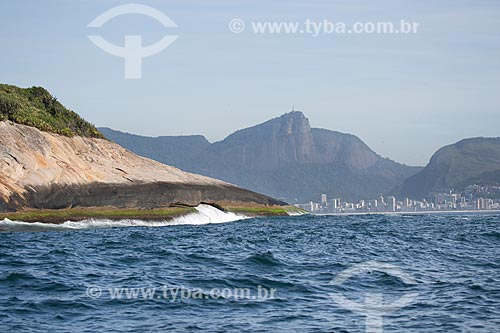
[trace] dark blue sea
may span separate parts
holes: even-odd
[[[8,221],[0,222],[0,332],[334,332],[500,332],[500,215],[488,214],[450,215],[298,216],[248,219],[225,223],[184,223],[156,227],[146,223],[117,224],[94,221],[82,228],[82,222],[61,227],[28,226]]]

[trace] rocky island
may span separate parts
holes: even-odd
[[[82,220],[90,217],[163,219],[189,212],[202,202],[224,209],[253,214],[285,214],[290,207],[283,202],[236,186],[223,181],[191,173],[139,156],[108,140],[91,124],[84,120],[74,112],[67,109],[43,87],[24,88],[0,84],[0,220],[6,217],[41,222],[62,222],[68,220]]]

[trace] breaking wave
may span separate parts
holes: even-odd
[[[130,227],[156,227],[178,225],[201,225],[213,223],[226,223],[248,218],[247,216],[222,211],[210,205],[202,204],[194,208],[198,211],[190,214],[163,221],[146,221],[138,219],[108,220],[110,219],[90,219],[76,222],[71,220],[60,224],[54,224],[35,222],[12,221],[7,218],[0,222],[0,232],[13,231],[45,231],[94,229],[103,228]]]

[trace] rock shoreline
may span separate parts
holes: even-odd
[[[143,209],[162,208],[180,204],[194,207],[204,202],[216,205],[229,204],[233,206],[260,205],[261,206],[286,205],[286,203],[236,186],[223,181],[183,171],[137,155],[112,142],[100,138],[68,137],[41,131],[36,128],[0,120],[0,212],[24,211],[31,209],[67,209],[75,207],[114,207],[118,209]]]
[[[147,209],[105,207],[82,207],[53,210],[49,209],[31,209],[7,213],[0,213],[0,221],[7,219],[13,221],[17,221],[31,223],[62,224],[69,221],[76,222],[91,220],[109,220],[113,221],[134,220],[139,220],[149,222],[162,222],[169,221],[182,216],[186,216],[198,212],[194,207],[183,205],[176,205],[168,207]],[[282,216],[290,216],[290,212],[297,213],[304,213],[297,211],[296,207],[288,206],[231,206],[226,208],[215,204],[203,203],[213,206],[223,211],[247,217]]]
[[[117,184],[95,183],[76,185],[61,185],[57,184],[45,186],[28,187],[24,193],[11,196],[8,202],[0,200],[0,212],[21,210],[27,207],[35,209],[62,209],[76,207],[95,207],[104,206],[120,208],[130,208],[149,209],[177,205],[196,206],[203,203],[219,204],[223,202],[235,204],[253,203],[264,206],[271,206],[275,205],[282,206],[287,203],[231,185],[211,185],[181,184],[161,182],[153,183]]]

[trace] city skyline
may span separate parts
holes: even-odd
[[[328,199],[327,194],[321,194],[320,198],[320,202],[311,201],[307,203],[295,204],[295,206],[315,214],[320,214],[385,213],[397,212],[402,213],[425,212],[431,212],[474,211],[485,211],[489,210],[496,211],[500,210],[500,186],[491,186],[469,185],[462,191],[456,191],[452,189],[445,192],[437,192],[432,195],[432,199],[428,198],[423,198],[420,200],[416,200],[405,197],[400,200],[392,195],[383,195],[374,199],[362,199],[357,202],[344,201],[340,198]]]

